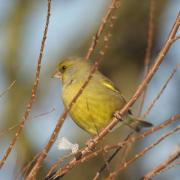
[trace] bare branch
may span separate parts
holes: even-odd
[[[142,179],[144,180],[148,180],[155,176],[159,174],[169,166],[169,165],[180,157],[180,148],[174,153],[172,154],[174,155],[172,155],[158,166],[153,169],[145,175]]]
[[[41,63],[44,49],[46,39],[48,28],[50,16],[51,4],[51,0],[48,0],[48,5],[47,16],[46,20],[45,27],[42,40],[39,54],[37,62],[36,75],[35,80],[33,85],[32,90],[31,96],[27,104],[26,110],[25,111],[22,117],[21,121],[13,139],[12,140],[3,157],[1,161],[0,162],[0,167],[1,169],[5,162],[12,150],[18,138],[21,133],[23,128],[24,128],[25,123],[32,109],[33,104],[36,98],[37,90],[39,84],[40,78]]]
[[[122,146],[119,146],[108,159],[107,162],[107,163],[106,163],[100,168],[94,177],[93,180],[97,180],[102,172],[104,171],[107,166],[107,164],[108,163],[108,164],[113,160],[120,150],[121,150]],[[131,134],[130,133],[124,141],[127,141],[128,142],[131,137],[132,133]],[[128,144],[127,142],[126,147]]]
[[[145,148],[137,154],[135,155],[130,159],[121,165],[113,172],[109,175],[107,179],[114,179],[120,172],[126,168],[136,160],[143,156],[144,154],[153,148],[157,145],[162,141],[168,137],[169,136],[173,134],[179,130],[180,130],[180,126],[177,126],[177,127],[167,133],[162,136],[156,141],[149,146]]]
[[[4,136],[2,135],[6,135],[6,134],[19,126],[19,124],[16,124],[7,129],[1,131],[0,133],[0,137]],[[50,111],[39,114],[33,117],[32,118],[32,119],[36,119],[43,116],[47,115],[55,111],[55,108],[51,108],[53,109],[51,110]]]
[[[6,89],[0,94],[0,98],[4,95],[15,85],[16,81],[14,80],[7,89]]]
[[[147,110],[143,115],[143,117],[146,117],[150,112],[154,106],[154,105],[158,100],[166,88],[168,84],[175,74],[178,68],[180,68],[180,64],[177,64],[171,73],[168,78],[165,82],[159,93],[157,95],[153,100],[152,102],[147,109]]]
[[[89,48],[85,58],[87,61],[90,58],[94,50],[95,49],[99,39],[101,35],[104,30],[105,26],[106,26],[107,22],[111,16],[113,12],[113,10],[117,7],[116,5],[118,1],[119,0],[112,0],[111,4],[108,9],[106,14],[103,18],[101,25],[100,25],[98,30],[96,34],[93,36],[92,41]]]
[[[150,65],[151,54],[153,45],[154,34],[155,18],[155,0],[149,0],[150,5],[149,6],[149,22],[148,26],[147,41],[147,45],[145,53],[144,66],[145,67],[144,70],[144,76],[147,75]],[[147,91],[147,86],[142,95],[142,100],[140,104],[140,107],[138,115],[140,116],[140,114],[141,114],[145,99]]]

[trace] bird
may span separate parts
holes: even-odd
[[[126,100],[124,96],[121,92],[114,84],[109,78],[104,75],[97,69],[92,76],[89,82],[75,102],[71,108],[69,112],[70,115],[76,124],[81,128],[87,132],[92,135],[98,134],[107,124],[111,122],[115,112],[123,108],[126,103]],[[62,87],[62,99],[65,107],[68,107],[74,97],[78,92],[88,77],[93,66],[88,61],[83,58],[73,58],[65,58],[61,59],[56,69],[55,73],[53,73],[53,77],[59,79],[61,83]],[[134,116],[130,109],[127,114],[122,118],[121,124],[129,127],[138,132],[144,127],[151,127],[152,124],[139,118]]]

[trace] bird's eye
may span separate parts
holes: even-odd
[[[66,68],[66,66],[64,64],[62,67],[63,72]]]

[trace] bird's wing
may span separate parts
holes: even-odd
[[[126,101],[125,97],[124,97],[119,89],[115,87],[114,83],[109,79],[103,75],[101,73],[102,78],[100,78],[101,80],[101,82],[100,82],[104,87],[113,92],[121,98],[121,100],[125,101],[123,102],[126,103]]]
[[[101,82],[103,86],[104,86],[109,89],[115,92],[120,93],[120,92],[109,79],[105,78],[107,79],[102,79],[102,82]]]

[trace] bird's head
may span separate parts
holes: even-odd
[[[84,59],[80,58],[66,58],[61,60],[57,67],[57,69],[53,75],[52,77],[60,79],[62,83],[62,85],[64,85],[68,83],[72,80],[78,80],[82,78],[84,79],[84,77],[88,72],[90,70],[90,66]]]

